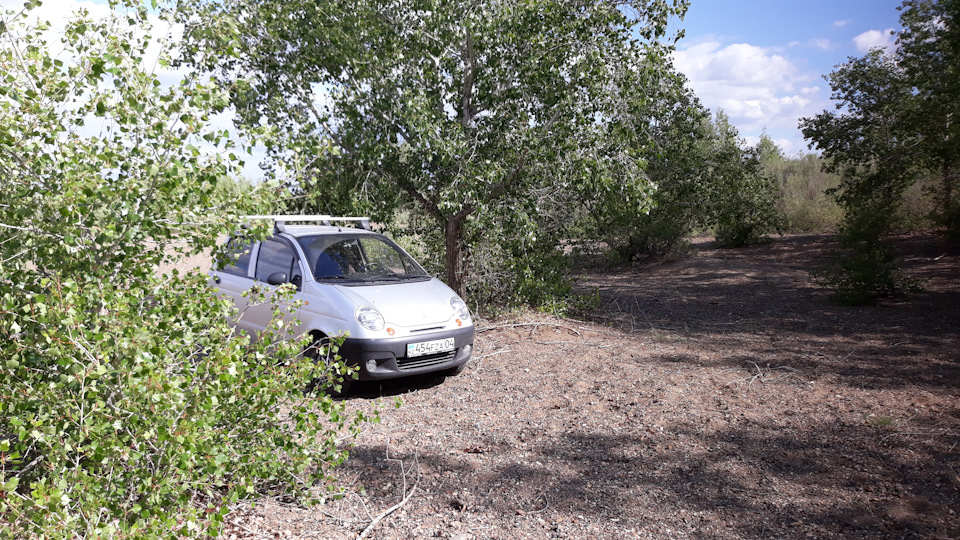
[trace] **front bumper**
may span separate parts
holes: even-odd
[[[434,332],[398,338],[368,339],[357,339],[347,338],[339,349],[339,354],[348,364],[358,366],[359,380],[380,380],[422,374],[454,368],[467,362],[471,357],[474,338],[474,326]],[[453,337],[455,341],[455,347],[453,351],[410,358],[406,357],[407,344],[441,339]]]

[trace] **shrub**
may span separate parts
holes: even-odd
[[[319,367],[298,355],[304,342],[288,338],[288,326],[279,315],[272,327],[277,339],[254,343],[233,334],[226,321],[230,307],[213,296],[203,274],[158,273],[158,266],[176,254],[207,251],[238,222],[237,213],[255,211],[256,193],[231,204],[229,190],[217,188],[239,170],[234,156],[200,153],[202,141],[236,152],[223,133],[210,128],[205,119],[224,109],[226,98],[218,89],[189,80],[167,88],[142,67],[150,16],[144,7],[136,5],[103,21],[81,14],[66,27],[64,62],[50,55],[41,30],[26,23],[31,3],[24,12],[4,14],[0,58],[0,254],[0,510],[0,538],[200,537],[216,533],[230,502],[264,492],[310,498],[310,489],[346,456],[337,443],[340,432],[365,420],[326,397],[304,398],[303,389]]]
[[[813,274],[823,284],[833,289],[830,298],[835,302],[846,305],[861,305],[873,303],[879,298],[897,296],[906,291],[917,289],[916,283],[902,274],[897,263],[895,250],[885,239],[892,226],[898,200],[873,199],[869,205],[849,207],[839,232],[840,251],[834,253],[833,261]]]

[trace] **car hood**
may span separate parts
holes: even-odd
[[[456,294],[446,285],[434,277],[428,281],[381,284],[365,286],[354,286],[334,285],[339,292],[350,299],[358,306],[373,306],[382,314],[388,326],[407,328],[418,328],[433,325],[444,324],[455,316],[449,302]]]

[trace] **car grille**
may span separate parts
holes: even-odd
[[[402,371],[412,370],[444,364],[456,358],[457,350],[451,351],[416,357],[411,358],[407,357],[397,358],[398,369]]]
[[[432,327],[428,327],[415,329],[410,330],[411,333],[416,333],[430,331],[438,330],[442,330],[444,326],[436,326]]]

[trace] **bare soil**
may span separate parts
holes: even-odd
[[[807,272],[822,262],[831,245],[828,236],[786,236],[764,246],[722,251],[705,240],[697,241],[697,252],[679,260],[617,270],[590,270],[579,286],[596,304],[572,320],[529,313],[480,324],[474,359],[462,375],[445,380],[437,377],[359,385],[347,401],[360,409],[382,404],[382,423],[369,426],[356,441],[349,460],[338,471],[346,496],[309,509],[268,499],[238,506],[228,518],[226,538],[355,538],[390,507],[400,506],[368,530],[369,538],[506,538],[960,538],[960,254],[929,234],[904,237],[898,241],[909,274],[923,281],[924,291],[909,298],[857,309],[832,305]],[[404,400],[399,410],[390,406],[395,396]]]

